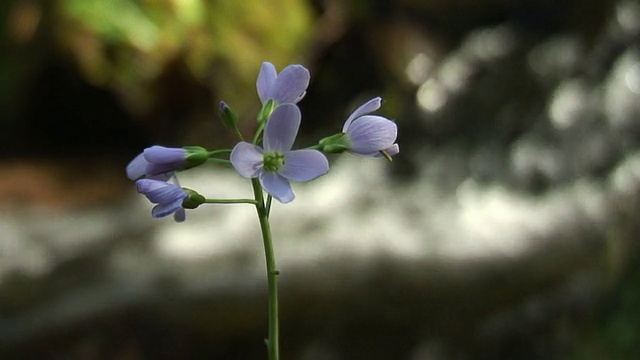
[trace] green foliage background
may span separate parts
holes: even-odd
[[[308,3],[300,0],[245,0],[241,1],[215,0],[60,0],[57,7],[56,42],[71,55],[89,82],[115,90],[135,112],[144,112],[155,105],[153,83],[169,64],[176,61],[183,62],[192,77],[201,84],[213,87],[229,101],[242,107],[249,97],[242,93],[254,80],[261,61],[268,60],[280,67],[295,60],[312,33],[313,19]]]

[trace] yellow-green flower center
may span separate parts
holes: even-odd
[[[265,171],[272,172],[276,172],[280,170],[284,165],[285,161],[284,154],[277,152],[268,152],[263,155],[263,166]]]

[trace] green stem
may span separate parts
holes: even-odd
[[[266,124],[266,121],[261,121],[263,122],[260,122],[257,130],[252,140],[253,145],[254,144],[258,144],[258,142]]]
[[[269,217],[270,213],[271,206],[272,202],[272,196],[270,195],[267,196],[266,208],[266,212],[267,218]]]
[[[227,159],[222,159],[214,157],[220,154],[227,154],[231,152],[233,150],[229,149],[220,149],[218,150],[214,150],[207,153],[208,157],[207,161],[216,163],[227,164],[231,164],[231,162]]]
[[[318,144],[316,145],[310,146],[304,149],[322,150],[323,149],[323,145]]]
[[[234,127],[234,132],[236,135],[240,140],[240,141],[244,141],[244,139],[240,131],[237,127]]]
[[[210,158],[206,161],[222,164],[230,164],[232,163],[228,160],[224,159],[213,158]]]
[[[219,150],[208,151],[207,153],[209,157],[211,157],[218,154],[227,153],[229,153],[233,150],[229,149],[217,149]]]
[[[266,261],[268,288],[268,311],[269,325],[267,342],[268,360],[279,360],[279,335],[278,302],[277,277],[279,273],[276,267],[275,256],[272,241],[267,207],[265,206],[262,188],[257,178],[251,179],[255,200],[255,204],[260,224],[263,240]]]
[[[258,205],[257,201],[253,199],[205,199],[204,203],[213,204],[243,204],[241,203],[249,204]]]

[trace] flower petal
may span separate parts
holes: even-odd
[[[160,146],[153,146],[143,150],[144,157],[149,163],[146,169],[147,175],[154,175],[182,169],[186,166],[186,160],[187,152],[182,148],[171,148]]]
[[[329,171],[329,166],[327,158],[320,151],[304,149],[292,151],[285,154],[285,162],[283,168],[278,173],[282,176],[290,180],[301,182],[309,181],[325,174]]]
[[[271,87],[270,93],[270,97],[274,99],[278,104],[293,103],[297,100],[299,101],[302,95],[308,87],[310,79],[310,74],[307,69],[300,65],[289,65],[280,72]]]
[[[294,104],[296,104],[303,99],[306,94],[306,91],[304,92],[293,101]]]
[[[301,120],[301,114],[299,108],[293,104],[284,104],[277,107],[272,113],[265,128],[264,135],[264,147],[266,152],[276,151],[285,152],[290,150],[294,142],[297,135]]]
[[[165,217],[177,211],[182,208],[182,204],[183,200],[179,198],[171,202],[165,203],[161,203],[155,206],[152,210],[152,217],[157,218]]]
[[[136,181],[136,187],[138,192],[145,195],[152,192],[157,191],[171,185],[165,182],[157,180],[149,179],[141,179]]]
[[[291,188],[291,186],[288,180],[276,173],[272,172],[261,172],[259,179],[262,186],[266,191],[270,195],[277,200],[282,203],[287,203],[293,200],[295,197]]]
[[[132,180],[136,180],[142,177],[146,174],[146,169],[148,162],[144,158],[144,153],[140,153],[127,165],[126,169],[127,177]]]
[[[180,187],[166,182],[149,179],[142,179],[135,182],[138,192],[143,194],[153,203],[161,204],[174,202],[178,199],[181,200],[187,197],[189,195]]]
[[[346,132],[353,120],[366,114],[374,111],[380,108],[381,104],[381,97],[377,97],[370,100],[353,111],[346,121],[343,127],[343,132]]]
[[[370,155],[379,151],[392,147],[397,137],[397,125],[390,120],[379,116],[368,115],[360,117],[353,121],[349,127],[346,133],[350,141],[350,146],[349,150],[355,153],[363,155]]]
[[[184,208],[182,207],[181,207],[175,211],[174,216],[174,221],[179,222],[184,222],[186,218],[186,212]]]
[[[145,149],[143,152],[145,158],[148,162],[161,163],[175,162],[177,161],[184,160],[187,154],[183,148],[172,148],[155,145]]]
[[[233,166],[240,175],[246,178],[256,177],[261,170],[263,165],[263,155],[264,151],[259,147],[253,144],[246,142],[237,143],[230,154],[230,160]]]
[[[277,77],[277,73],[275,68],[273,64],[269,62],[263,62],[258,76],[256,85],[258,94],[262,104],[265,104],[270,97],[271,97],[270,90],[273,84]]]
[[[171,171],[170,172],[162,173],[154,175],[147,175],[146,178],[149,179],[157,180],[161,181],[166,182],[174,176],[175,176],[175,172]]]
[[[397,144],[393,144],[392,146],[383,150],[390,156],[394,156],[398,154],[399,152],[399,145]],[[379,151],[374,154],[373,153],[373,157],[383,157],[383,156]]]

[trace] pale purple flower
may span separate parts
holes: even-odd
[[[301,113],[297,106],[292,104],[279,105],[273,112],[264,130],[264,149],[256,145],[246,142],[240,142],[235,146],[230,155],[230,161],[238,173],[245,178],[258,178],[263,188],[274,198],[283,203],[287,203],[293,200],[294,196],[289,180],[300,182],[310,181],[328,172],[329,166],[326,158],[320,151],[307,149],[299,150],[291,150],[299,129],[301,118]]]
[[[343,133],[346,134],[349,151],[355,154],[374,157],[380,157],[385,156],[380,152],[385,151],[389,156],[393,156],[399,153],[399,146],[395,142],[397,138],[397,125],[392,121],[383,117],[375,115],[365,115],[380,108],[381,104],[381,97],[376,97],[357,108],[348,118],[343,127]]]
[[[286,67],[278,74],[273,64],[269,62],[263,62],[257,80],[257,89],[258,95],[263,105],[271,98],[275,101],[276,105],[289,103],[294,104],[300,101],[304,96],[310,80],[310,74],[308,70],[300,65],[290,65]]]
[[[152,210],[152,217],[159,218],[174,214],[175,221],[180,222],[184,221],[186,216],[185,210],[182,206],[183,201],[188,197],[188,193],[178,185],[159,180],[149,179],[141,179],[136,181],[136,186],[139,193],[143,194],[153,203],[157,204]]]
[[[187,164],[187,151],[182,148],[171,148],[160,146],[153,146],[146,149],[129,163],[126,169],[127,175],[131,180],[135,180],[145,176],[149,178],[160,180],[168,180],[174,171],[184,169]]]

